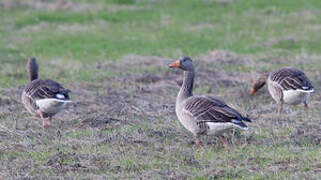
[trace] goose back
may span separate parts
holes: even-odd
[[[288,104],[294,105],[302,103],[308,103],[308,98],[309,100],[310,93],[314,91],[313,87],[310,80],[309,79],[303,72],[296,68],[292,67],[288,67],[279,70],[270,74],[268,81],[268,88],[271,95],[273,99],[279,103],[282,102]]]
[[[23,92],[22,96],[22,100],[24,104],[28,111],[35,115],[38,115],[37,111],[40,109],[43,111],[45,117],[46,116],[52,116],[58,112],[64,107],[65,103],[66,102],[70,101],[70,99],[69,94],[70,90],[66,89],[58,83],[55,81],[48,79],[37,79],[32,81],[28,84]],[[44,100],[48,100],[49,103],[50,100],[50,107],[45,107],[47,108],[41,109],[42,105],[38,103],[40,103],[44,104]],[[48,103],[45,104],[48,106]]]
[[[292,67],[288,67],[279,70],[270,74],[269,78],[272,82],[276,83],[284,90],[294,90],[309,91],[313,90],[313,87],[308,77],[300,70],[296,68]]]
[[[231,128],[236,127],[244,129],[247,129],[247,126],[241,121],[245,120],[250,122],[250,120],[241,116],[236,110],[230,107],[222,101],[218,99],[208,96],[192,96],[184,101],[180,106],[180,111],[181,112],[177,113],[180,120],[184,126],[195,134],[219,134]],[[193,127],[191,127],[192,122],[194,122]],[[184,125],[184,123],[190,126]],[[218,131],[219,128],[222,131]]]

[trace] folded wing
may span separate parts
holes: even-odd
[[[33,81],[29,83],[25,90],[25,92],[28,96],[34,100],[45,99],[53,99],[51,98],[62,100],[69,100],[69,94],[70,90],[66,89],[58,83],[52,80],[46,79],[45,80],[41,79],[36,79],[38,80],[33,80]]]
[[[284,90],[292,90],[309,91],[313,91],[313,87],[310,81],[306,75],[303,72],[296,68],[292,67],[287,67],[289,68],[284,68],[271,74],[270,79],[274,82],[275,82]]]
[[[251,122],[251,120],[247,118],[244,117],[235,110],[227,105],[222,101],[218,99],[208,96],[194,96],[190,98],[185,102],[185,106],[183,110],[191,115],[196,119],[199,126],[204,126],[204,123],[210,122],[215,123],[233,123],[239,126],[244,128],[247,127],[242,121],[246,121]]]

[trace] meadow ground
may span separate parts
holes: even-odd
[[[192,0],[188,1],[172,0],[75,0],[53,1],[32,0],[28,1],[2,0],[0,4],[0,172],[0,179],[84,179],[127,178],[160,179],[164,178],[185,179],[317,179],[321,178],[321,94],[320,90],[321,82],[321,0],[271,0],[267,1],[249,0]],[[209,94],[223,98],[232,106],[252,119],[247,132],[231,131],[226,134],[232,144],[229,150],[224,149],[220,141],[214,137],[203,137],[204,147],[198,151],[194,147],[194,137],[180,125],[174,111],[175,98],[182,78],[182,72],[167,68],[168,63],[182,55],[193,56],[197,72],[194,94]],[[54,117],[54,128],[48,131],[42,129],[40,120],[29,115],[21,104],[20,95],[28,80],[25,63],[30,56],[37,56],[40,66],[40,76],[55,79],[71,90],[73,103],[62,113]],[[302,106],[286,106],[281,117],[276,116],[276,107],[265,87],[253,97],[249,96],[251,81],[256,72],[272,71],[285,66],[293,66],[303,69],[312,81],[316,89],[311,98],[311,117],[306,116]]]

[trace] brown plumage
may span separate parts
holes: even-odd
[[[310,81],[306,75],[300,70],[296,68],[292,67],[287,67],[271,73],[270,77],[269,77],[272,82],[275,82],[281,86],[282,90],[301,90],[308,91],[313,89],[313,87]]]
[[[66,89],[61,85],[55,81],[48,79],[38,79],[38,65],[35,58],[31,58],[28,62],[27,66],[29,70],[29,77],[30,81],[25,88],[22,94],[22,101],[25,107],[28,111],[34,115],[42,118],[43,122],[43,127],[46,128],[50,126],[52,117],[63,109],[67,103],[71,102],[69,95],[70,90]]]
[[[185,110],[189,112],[200,122],[232,122],[233,119],[238,119],[243,120],[244,118],[234,109],[230,107],[222,101],[209,96],[194,96],[192,97],[187,99],[185,103],[186,103],[184,109]],[[241,120],[238,125],[243,126],[241,127],[246,127],[246,126]]]
[[[273,99],[277,102],[278,106],[278,114],[280,115],[284,104],[296,105],[302,103],[303,103],[308,113],[309,113],[308,104],[308,100],[310,93],[314,91],[314,89],[308,77],[300,70],[296,68],[292,67],[286,67],[271,73],[266,73],[262,74],[256,79],[254,81],[253,87],[251,93],[252,95],[266,84],[267,84],[269,92]]]
[[[176,104],[176,113],[182,125],[196,136],[196,144],[199,148],[201,144],[200,135],[217,135],[221,136],[224,132],[232,128],[239,128],[245,130],[248,128],[243,121],[251,122],[251,120],[244,117],[240,114],[234,109],[230,107],[222,101],[218,99],[208,96],[194,96],[192,92],[193,91],[194,75],[194,69],[192,61],[189,57],[182,57],[177,61],[169,66],[174,67],[184,70],[184,78],[183,83],[177,97]],[[225,146],[227,146],[227,142],[222,135],[222,140]]]

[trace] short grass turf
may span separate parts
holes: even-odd
[[[25,179],[66,178],[72,179],[127,178],[160,179],[164,178],[225,179],[318,179],[321,174],[321,133],[320,106],[321,94],[318,90],[321,85],[321,58],[319,48],[321,44],[321,2],[317,0],[272,0],[268,1],[250,0],[192,0],[188,1],[172,0],[85,0],[49,1],[33,0],[29,1],[3,0],[0,4],[0,144],[0,178]],[[167,64],[181,55],[190,55],[195,61],[197,72],[195,94],[209,94],[222,97],[232,106],[253,119],[248,132],[231,131],[226,134],[232,144],[229,150],[225,149],[216,137],[203,137],[204,149],[198,150],[194,149],[193,136],[180,125],[174,111],[175,98],[179,87],[176,82],[181,80],[181,71],[167,69]],[[57,80],[73,91],[72,95],[73,103],[62,113],[56,116],[54,123],[55,128],[47,132],[42,130],[40,121],[28,114],[21,104],[20,95],[28,79],[25,65],[28,57],[37,56],[40,66],[40,76]],[[265,88],[253,97],[249,96],[251,81],[256,72],[272,71],[285,66],[293,66],[303,69],[313,82],[316,91],[311,98],[311,117],[306,117],[302,106],[286,106],[282,117],[275,116],[276,107]]]

